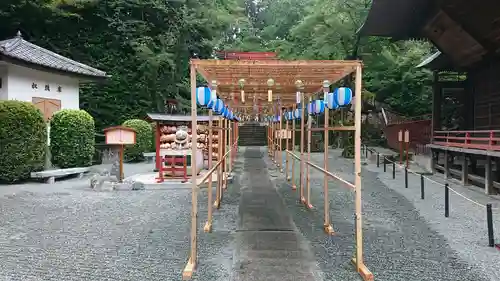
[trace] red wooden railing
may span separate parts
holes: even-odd
[[[472,149],[491,150],[500,151],[500,130],[480,130],[476,131],[434,131],[433,144],[445,146]]]

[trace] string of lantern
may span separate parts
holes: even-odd
[[[226,119],[233,121],[240,122],[240,117],[233,113],[233,111],[226,105],[224,103],[221,99],[217,97],[217,85],[215,79],[212,83],[212,90],[208,87],[198,87],[196,90],[196,100],[197,104],[204,108],[211,110],[216,114],[221,116]]]

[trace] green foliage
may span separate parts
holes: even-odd
[[[152,133],[152,129],[151,125],[147,122],[143,120],[137,119],[132,119],[124,122],[123,126],[131,128],[136,131],[136,144],[127,146],[125,150],[125,156],[124,156],[127,161],[140,161],[144,160],[143,152],[147,152],[151,149],[152,143],[151,139]]]
[[[50,122],[51,126],[50,133],[51,142],[50,145],[52,157],[52,163],[59,168],[86,167],[91,165],[94,153],[95,139],[95,126],[93,117],[84,110],[64,109],[54,114]]]
[[[364,63],[363,75],[364,97],[385,103],[394,111],[410,116],[421,115],[430,112],[431,76],[430,71],[414,68],[432,49],[429,43],[419,41],[393,42],[383,38],[362,38],[357,32],[364,22],[371,5],[371,0],[182,0],[41,0],[23,1],[5,0],[0,2],[0,39],[13,37],[20,29],[26,39],[60,54],[104,70],[112,76],[105,83],[87,84],[81,88],[81,107],[95,117],[96,127],[100,130],[113,124],[119,124],[128,119],[142,117],[148,112],[163,112],[165,99],[176,99],[179,103],[179,111],[188,113],[190,108],[189,77],[189,61],[192,57],[211,58],[216,50],[277,51],[280,57],[286,59],[362,59]],[[351,85],[351,79],[346,79],[337,83]]]
[[[0,182],[13,182],[30,178],[30,172],[42,170],[44,165],[46,141],[47,141],[46,126],[41,112],[32,103],[17,101],[0,101]]]

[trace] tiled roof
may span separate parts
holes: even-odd
[[[67,58],[48,50],[33,44],[23,39],[20,33],[16,37],[11,39],[0,41],[0,55],[23,61],[29,63],[58,70],[81,75],[93,77],[106,77],[106,73],[100,70]]]

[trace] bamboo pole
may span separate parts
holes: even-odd
[[[292,175],[291,179],[292,183],[292,190],[296,190],[295,175],[295,164],[296,160],[294,159],[292,159]],[[295,118],[293,118],[292,121],[292,150],[294,153],[295,149]],[[294,113],[296,107],[295,103],[292,107],[292,113]],[[288,153],[287,154],[288,156]]]
[[[190,237],[191,245],[190,256],[187,264],[183,271],[183,279],[190,279],[196,266],[197,258],[197,205],[198,193],[197,180],[196,182],[197,175],[193,171],[191,180],[192,182],[192,192],[191,227]],[[190,70],[191,98],[191,107],[192,137],[192,141],[197,141],[197,114],[196,91],[196,70],[195,66],[191,63]],[[197,161],[196,161],[197,145],[192,145],[192,150],[191,161],[193,167]]]
[[[365,281],[372,280],[374,279],[373,275],[364,264],[363,255],[363,246],[362,223],[362,216],[361,175],[361,124],[362,82],[362,72],[361,65],[356,66],[355,89],[355,127],[356,127],[354,139],[355,143],[355,210],[356,222],[355,226],[356,244],[356,255],[353,260],[357,270]]]
[[[212,190],[213,174],[209,177],[208,184],[208,210],[207,221],[204,227],[204,231],[207,232],[211,232],[212,226],[212,216],[213,208],[212,202],[213,198],[212,194]],[[213,129],[212,131],[213,123],[213,114],[212,110],[209,110],[209,114],[208,139],[208,167],[209,171],[212,167],[213,157],[213,149],[212,145],[213,141]]]
[[[310,154],[311,150],[311,140],[312,134],[311,130],[312,122],[312,117],[311,113],[308,113],[308,117],[307,128],[308,126],[307,135],[307,161],[310,162],[311,158]],[[308,164],[306,167],[306,192],[307,190],[306,197],[307,195],[305,204],[307,208],[311,209],[313,207],[311,203],[310,196],[310,168]],[[309,95],[309,105],[312,101],[312,97],[313,96]]]
[[[300,152],[301,155],[300,160],[300,202],[305,203],[304,190],[304,170],[305,166],[304,151],[304,132],[305,134],[304,125],[304,114],[305,108],[304,101],[305,103],[304,93],[302,92],[300,93],[301,97],[301,128]]]

